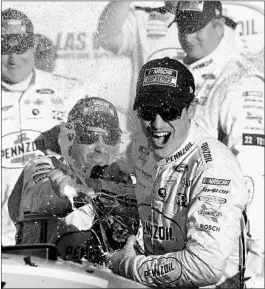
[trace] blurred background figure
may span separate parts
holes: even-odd
[[[36,141],[36,139],[42,132],[47,130],[60,123],[65,119],[69,110],[78,99],[85,96],[81,83],[75,79],[71,79],[64,76],[56,75],[45,71],[39,70],[34,67],[35,58],[34,56],[38,43],[34,33],[34,29],[33,24],[27,15],[15,9],[5,9],[1,14],[1,24],[2,28],[1,39],[1,64],[2,118],[2,133],[1,137],[2,145],[1,149],[2,181],[2,245],[10,245],[15,243],[15,229],[10,219],[7,209],[7,201],[14,185],[24,166],[29,161],[35,158],[42,153],[39,147],[43,147],[47,141],[44,137]]]
[[[142,2],[124,1],[110,1],[106,6],[99,19],[98,29],[101,45],[106,49],[111,51],[119,56],[125,55],[130,57],[132,65],[132,74],[130,96],[130,102],[128,110],[128,129],[135,131],[141,130],[139,124],[136,114],[132,112],[132,104],[135,96],[136,78],[140,68],[143,64],[150,60],[167,56],[181,61],[185,55],[178,38],[178,29],[174,20],[177,5],[179,1]],[[230,15],[229,9],[225,9],[223,15],[225,19],[224,33],[224,37],[229,43],[235,47],[242,47],[243,43],[236,30],[237,24]]]
[[[37,33],[39,34],[35,34],[37,44],[34,55],[34,64],[37,69],[43,70],[49,72],[53,72],[55,67],[55,63],[57,58],[57,50],[51,39],[50,39],[44,35]]]

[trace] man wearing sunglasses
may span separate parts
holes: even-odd
[[[80,96],[84,96],[86,92],[82,92],[82,86],[77,80],[58,75],[39,70],[34,67],[34,53],[38,44],[33,25],[30,19],[23,13],[14,9],[7,9],[1,12],[1,65],[2,112],[2,127],[1,144],[2,154],[1,158],[2,166],[2,245],[11,245],[15,243],[15,230],[9,217],[7,211],[7,201],[15,183],[26,163],[42,153],[38,148],[43,144],[44,140],[40,138],[38,142],[34,141],[41,133],[51,128],[65,119],[70,109]]]
[[[58,224],[58,217],[66,217],[72,210],[72,206],[68,198],[64,198],[67,194],[67,188],[72,185],[72,178],[66,175],[63,169],[67,164],[71,164],[77,171],[86,170],[86,177],[91,174],[95,174],[95,168],[92,172],[92,167],[107,166],[114,162],[116,158],[121,157],[123,144],[121,142],[126,140],[124,137],[120,128],[118,115],[114,106],[106,100],[96,97],[80,99],[71,110],[69,114],[67,123],[61,125],[58,140],[62,155],[54,154],[39,157],[27,164],[16,185],[9,199],[9,213],[14,223],[17,224],[17,243],[22,244],[26,244],[51,242],[55,229]],[[73,218],[81,229],[90,229],[92,219],[82,222],[84,217],[82,212],[78,211],[76,218]],[[81,207],[85,203],[79,203],[80,199],[74,201],[74,207]],[[79,189],[74,196],[75,198],[81,192],[80,181],[77,185]],[[55,167],[56,162],[62,161],[62,167]]]
[[[132,162],[136,171],[137,185],[135,191],[138,204],[138,209],[142,223],[142,231],[145,254],[138,254],[134,247],[136,240],[135,236],[131,236],[122,250],[108,255],[110,267],[114,272],[126,277],[153,287],[202,287],[211,285],[230,288],[238,288],[243,285],[245,255],[244,244],[246,232],[245,212],[248,201],[248,193],[240,167],[230,150],[220,142],[212,137],[192,120],[196,109],[194,79],[189,70],[183,64],[168,57],[147,62],[141,70],[138,79],[134,108],[138,114],[144,134],[140,134],[134,138],[132,149]]]

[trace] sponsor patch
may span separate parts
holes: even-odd
[[[143,170],[140,170],[140,171],[144,177],[145,179],[150,180],[152,179],[152,175],[149,173]]]
[[[41,181],[45,179],[48,179],[47,173],[41,173],[43,174],[39,174],[35,176],[33,176],[33,179],[36,184]]]
[[[35,169],[33,173],[34,173],[35,176],[39,175],[40,172],[47,172],[52,170],[54,168],[50,165],[40,168]]]
[[[264,115],[255,114],[248,112],[247,111],[246,120],[251,120],[251,121],[255,120],[260,124],[262,124],[263,116]]]
[[[174,87],[178,86],[177,85],[177,79],[178,71],[176,70],[160,67],[156,67],[158,68],[154,68],[146,69],[144,73],[143,84],[143,86],[156,85],[164,85]]]
[[[164,188],[159,188],[158,193],[158,194],[161,198],[165,198],[166,196],[166,189]]]
[[[8,169],[23,168],[27,162],[37,157],[37,155],[43,155],[39,150],[45,147],[45,140],[42,138],[38,139],[41,134],[42,133],[37,131],[31,130],[22,130],[24,131],[11,133],[3,136],[2,139],[1,155],[2,167]]]
[[[210,60],[203,63],[199,64],[193,67],[195,68],[192,69],[196,70],[194,69],[199,69],[205,67],[206,67],[212,63],[213,63],[213,59],[210,59]],[[196,91],[198,89],[196,86]]]
[[[216,78],[214,74],[203,74],[202,77],[204,79],[215,79]]]
[[[26,25],[25,20],[19,19],[10,19],[6,20],[2,19],[1,22],[1,31],[2,35],[20,34],[26,34]]]
[[[178,7],[179,10],[186,11],[190,11],[203,12],[204,5],[204,1],[180,1]]]
[[[61,257],[65,258],[67,260],[79,260],[83,258],[88,258],[92,263],[93,257],[93,255],[96,259],[100,254],[100,249],[96,241],[93,235],[90,230],[89,231],[71,232],[65,234],[61,236],[60,237],[57,242],[57,248],[59,253]]]
[[[212,159],[211,153],[209,148],[208,143],[204,142],[206,143],[203,143],[201,147],[206,164],[207,163],[213,160]]]
[[[176,172],[184,173],[188,171],[188,165],[185,164],[181,164],[177,166],[172,167],[174,168],[172,169]]]
[[[187,197],[186,194],[180,193],[178,193],[177,196],[176,201],[177,205],[181,206],[182,207],[187,207],[188,203],[187,201]]]
[[[200,228],[203,230],[209,231],[220,232],[220,227],[215,226],[206,224],[200,224]]]
[[[192,147],[192,143],[188,143],[185,147],[177,152],[172,156],[166,158],[166,163],[168,163],[176,160],[181,157],[185,155],[187,151],[190,151],[188,150]]]
[[[171,185],[175,183],[177,179],[177,174],[174,173],[171,175],[166,179],[165,180],[165,185]]]
[[[39,99],[36,99],[33,103],[36,105],[42,105],[43,103],[43,101]]]
[[[152,238],[153,239],[163,241],[174,241],[177,239],[173,236],[173,232],[172,227],[168,226],[160,226],[151,222],[142,221],[143,227],[143,234]]]
[[[53,116],[53,119],[59,120],[63,120],[66,113],[62,111],[57,111],[53,110],[52,112]]]
[[[188,178],[184,178],[182,179],[181,180],[180,185],[183,187],[190,187],[191,183],[191,180],[187,179]]]
[[[33,109],[32,112],[33,115],[35,116],[39,114],[39,110],[37,109]]]
[[[227,194],[231,191],[230,190],[226,190],[218,188],[209,188],[206,186],[205,186],[202,191],[203,192],[217,193],[222,194]]]
[[[246,97],[250,96],[259,97],[263,97],[263,93],[260,91],[245,91],[244,93],[243,91],[243,96]]]
[[[227,202],[228,201],[224,198],[213,196],[207,195],[205,196],[200,196],[198,199],[201,201],[207,201],[213,203],[223,204]]]
[[[256,146],[260,146],[264,147],[265,146],[264,143],[265,145],[264,135],[260,134],[243,134],[242,140],[243,144],[242,142],[243,145]]]
[[[213,221],[217,223],[218,223],[218,219],[221,215],[222,217],[222,213],[212,208],[207,208],[207,207],[204,203],[201,207],[202,209],[198,211],[198,214],[202,216],[206,216],[204,217],[209,218]]]
[[[203,184],[214,185],[218,185],[216,186],[220,185],[227,186],[229,185],[231,180],[222,179],[210,178],[205,177],[206,178],[203,178],[202,182]]]
[[[143,166],[145,165],[148,160],[150,153],[150,151],[145,147],[141,145],[140,144],[138,151],[138,158]]]
[[[86,114],[90,114],[96,112],[105,112],[107,114],[111,114],[114,118],[115,116],[115,111],[114,113],[113,109],[110,104],[103,102],[100,100],[92,100],[94,101],[90,103],[89,107],[84,107],[84,111],[82,111]]]
[[[165,257],[155,258],[155,257],[142,263],[141,265],[138,269],[138,273],[142,281],[148,284],[152,284],[154,283],[154,279],[156,279],[156,282],[159,282],[159,277],[161,277],[168,274],[167,278],[163,278],[163,284],[161,279],[161,283],[163,285],[176,282],[180,277],[182,273],[182,269],[181,265],[178,260],[172,257]]]
[[[54,92],[54,90],[47,88],[44,88],[36,90],[37,93],[42,94],[53,94]]]

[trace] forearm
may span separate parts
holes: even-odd
[[[121,44],[122,40],[122,28],[128,15],[130,10],[131,2],[127,1],[110,1],[105,8],[101,14],[98,26],[98,30],[101,43],[103,46],[111,50],[117,50]]]
[[[223,269],[226,264],[224,260],[217,260],[215,267],[207,263],[207,252],[204,259],[200,257],[200,250],[197,255],[187,249],[178,252],[170,253],[163,255],[159,255],[144,257],[146,256],[125,257],[120,264],[120,268],[119,273],[123,276],[145,284],[150,286],[167,287],[183,286],[188,287],[198,287],[216,284],[220,279],[223,273]]]

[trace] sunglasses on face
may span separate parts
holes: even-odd
[[[146,106],[142,106],[138,108],[138,115],[143,119],[147,121],[154,121],[157,115],[158,114],[166,122],[175,120],[179,118],[180,118],[182,110],[183,109],[177,109],[169,107],[160,107]]]
[[[99,137],[102,137],[103,140],[106,145],[108,145],[113,146],[117,144],[120,138],[120,136],[118,132],[111,133],[110,131],[109,133],[92,131],[79,130],[77,128],[76,133],[76,142],[79,144],[91,145],[95,143],[99,140]]]

